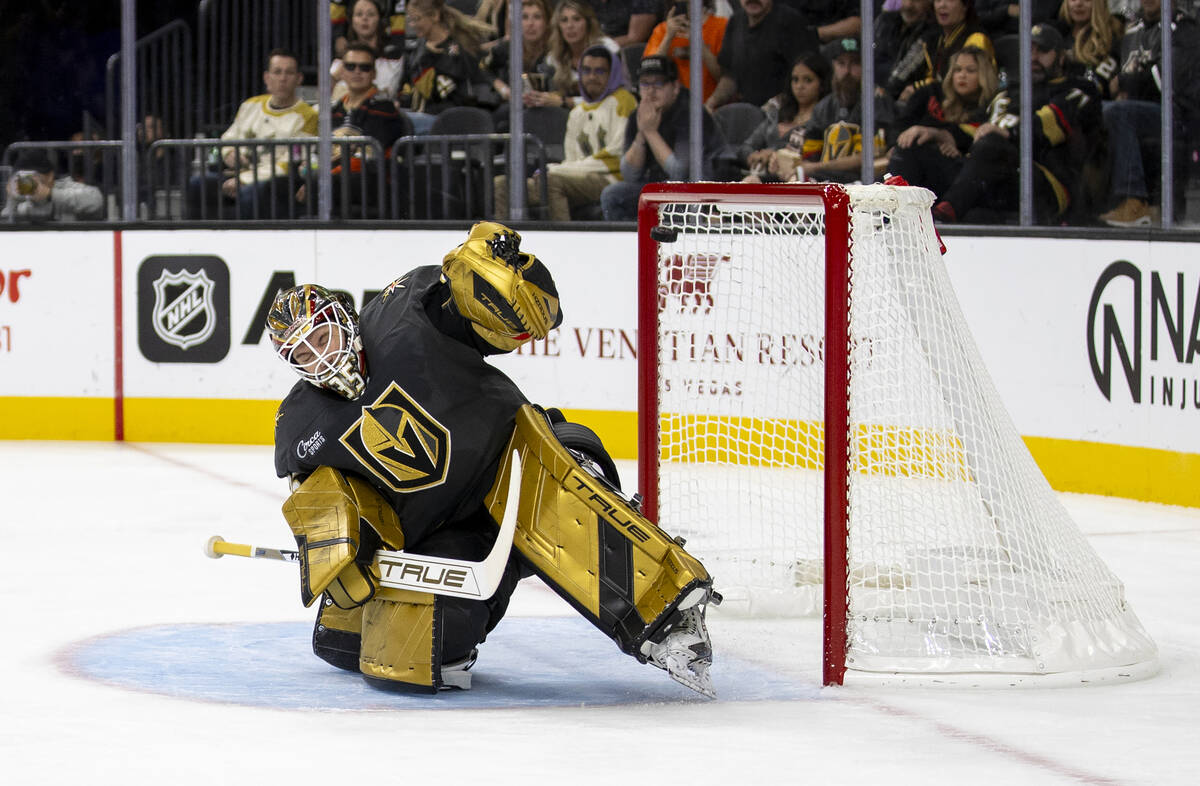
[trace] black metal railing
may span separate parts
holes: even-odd
[[[494,183],[496,175],[509,173],[507,156],[511,134],[481,134],[406,136],[397,140],[391,149],[391,218],[396,219],[460,219],[489,218],[495,215]],[[525,173],[547,168],[547,155],[543,143],[534,135],[525,133],[526,159]],[[538,178],[541,199],[538,211],[543,212],[547,203],[546,178]]]
[[[191,29],[181,20],[175,20],[136,41],[136,104],[139,121],[139,139],[149,143],[161,138],[188,138],[194,134],[196,109],[193,102],[194,70]],[[120,51],[108,58],[106,70],[105,124],[108,138],[120,138]]]
[[[146,218],[153,221],[208,220],[266,220],[311,219],[317,217],[317,153],[319,141],[315,136],[269,140],[243,139],[161,140],[150,145],[142,162],[148,185]],[[332,139],[333,156],[332,177],[334,217],[348,219],[386,218],[386,151],[371,137],[347,136]]]

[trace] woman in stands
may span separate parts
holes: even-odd
[[[667,9],[666,20],[653,28],[642,56],[659,55],[673,57],[682,85],[690,88],[690,56],[689,47],[690,21],[687,14],[687,3],[682,0],[664,0]],[[703,17],[701,31],[703,45],[702,60],[704,68],[702,77],[703,99],[707,100],[714,90],[721,73],[717,58],[721,48],[729,18],[714,15],[714,0],[702,0]]]
[[[486,86],[486,78],[479,69],[480,45],[490,28],[446,4],[443,0],[411,0],[407,6],[407,28],[417,39],[416,49],[405,62],[399,103],[413,122],[417,134],[428,133],[437,114],[451,107],[477,105],[478,85]]]
[[[897,127],[901,129],[889,161],[889,172],[904,178],[909,184],[923,186],[940,196],[955,179],[974,140],[975,130],[988,119],[990,105],[999,88],[997,71],[990,54],[976,47],[965,47],[951,57],[949,73],[941,82],[928,85],[918,90],[897,109]]]
[[[1104,100],[1111,100],[1113,96],[1110,89],[1112,78],[1117,74],[1119,66],[1118,59],[1120,41],[1124,33],[1124,22],[1110,12],[1107,0],[1062,0],[1058,14],[1057,25],[1068,43],[1067,55],[1068,67],[1080,70],[1084,76],[1094,83]]]
[[[738,148],[738,159],[750,173],[743,182],[774,182],[790,179],[803,148],[803,129],[812,116],[813,106],[830,91],[832,69],[828,60],[818,52],[801,53],[793,62],[788,82],[781,94],[763,106],[767,117]],[[780,149],[793,153],[780,156]]]
[[[523,41],[522,74],[537,79],[550,71],[544,67],[549,53],[551,11],[548,0],[522,0],[522,35]],[[489,50],[480,64],[489,77],[494,88],[506,103],[511,96],[511,88],[508,83],[511,58],[511,39],[505,39]],[[534,83],[530,82],[525,85],[526,90],[532,89]]]
[[[560,0],[553,13],[547,64],[554,68],[553,75],[546,90],[534,90],[526,95],[526,106],[562,106],[569,109],[573,107],[579,96],[579,82],[578,73],[579,61],[584,51],[594,44],[603,44],[614,56],[614,64],[620,63],[620,48],[613,39],[603,34],[597,17],[591,5],[585,0]]]
[[[905,88],[900,94],[900,101],[907,100],[916,89],[940,82],[947,76],[951,57],[966,46],[972,46],[981,49],[994,61],[995,56],[993,44],[975,14],[974,0],[934,0],[933,7],[937,30],[926,39],[926,66],[923,76]]]
[[[377,0],[354,0],[350,10],[350,23],[344,36],[338,36],[334,43],[335,58],[331,68],[331,74],[335,82],[332,99],[335,103],[345,95],[348,89],[342,57],[350,43],[363,43],[371,47],[376,54],[374,83],[381,98],[392,99],[396,97],[400,82],[404,53],[404,36],[402,31],[394,37],[390,28],[390,21]]]

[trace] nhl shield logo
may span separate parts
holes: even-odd
[[[155,333],[165,342],[185,350],[192,346],[203,343],[212,335],[216,325],[216,317],[213,300],[214,283],[202,268],[195,274],[185,269],[175,273],[164,269],[158,278],[153,282],[154,302],[152,313],[152,323]]]
[[[208,255],[147,256],[139,267],[137,275],[137,307],[138,345],[147,360],[158,363],[218,363],[228,354],[230,347],[230,277],[227,265],[219,257]]]

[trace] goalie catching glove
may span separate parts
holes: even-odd
[[[558,294],[552,279],[540,261],[531,254],[520,252],[520,234],[500,224],[484,221],[474,225],[467,240],[444,257],[441,274],[449,286],[453,305],[482,338],[497,349],[511,351],[531,339],[542,339],[561,322]]]

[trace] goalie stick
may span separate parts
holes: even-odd
[[[381,586],[480,600],[490,598],[498,587],[506,567],[516,527],[518,503],[522,473],[519,453],[512,451],[512,467],[505,505],[505,514],[491,552],[481,561],[476,562],[397,551],[379,550],[375,552],[374,563],[378,571]],[[205,555],[215,559],[228,555],[293,562],[299,562],[299,553],[293,550],[259,547],[226,541],[220,536],[213,535],[205,544]]]

